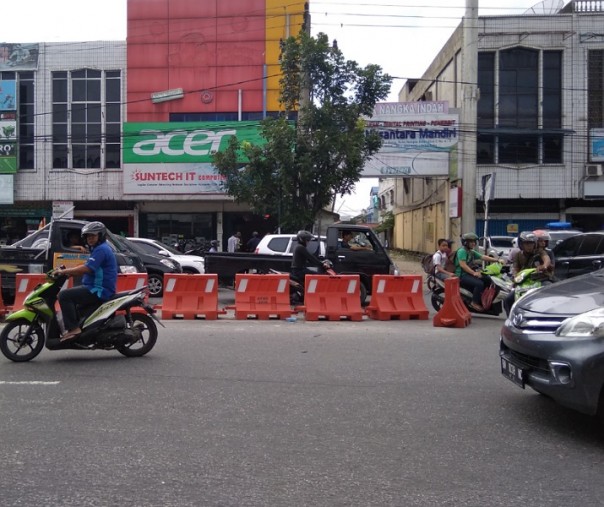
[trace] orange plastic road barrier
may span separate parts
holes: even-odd
[[[148,277],[147,273],[141,273],[123,274],[119,273],[117,279],[116,292],[132,291],[133,290],[142,288],[148,284]]]
[[[422,289],[422,275],[373,275],[371,302],[366,310],[370,318],[378,320],[407,320],[412,319],[427,320],[429,313],[424,301]]]
[[[335,276],[315,275],[305,275],[305,303],[304,308],[306,321],[329,320],[338,320],[347,319],[353,321],[362,321],[363,313],[360,300],[360,280],[359,275],[339,275]]]
[[[467,327],[471,322],[472,318],[470,313],[463,303],[460,294],[460,279],[457,277],[450,277],[445,279],[445,287],[444,302],[442,307],[433,318],[433,325],[436,327],[455,327],[460,328]]]
[[[268,275],[250,274],[236,274],[235,287],[235,303],[234,307],[236,319],[245,319],[252,318],[263,319],[291,317],[293,312],[291,308],[289,292],[289,274],[272,274]]]
[[[165,274],[164,279],[163,301],[161,307],[161,319],[197,319],[216,320],[219,313],[225,313],[218,310],[218,279],[217,274]]]
[[[8,306],[4,304],[4,301],[2,296],[1,283],[1,276],[0,279],[0,318],[2,318],[8,314],[10,310]]]
[[[17,273],[15,283],[15,296],[13,305],[9,307],[9,311],[18,310],[22,308],[25,299],[36,286],[48,280],[45,274],[23,273]]]

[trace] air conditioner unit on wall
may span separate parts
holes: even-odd
[[[585,175],[588,177],[592,177],[603,176],[604,173],[602,164],[586,164],[585,169]]]

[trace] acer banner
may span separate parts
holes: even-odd
[[[247,141],[253,144],[260,145],[265,143],[265,139],[261,135],[261,128],[258,122],[184,122],[180,123],[125,123],[123,127],[123,164],[142,163],[212,163],[212,158],[211,154],[225,149],[231,136],[236,136],[239,142]],[[242,155],[241,162],[247,161]]]
[[[258,145],[266,143],[261,134],[261,128],[258,122],[191,122],[189,123],[125,123],[123,129],[123,190],[125,195],[177,195],[224,194],[223,178],[212,164],[212,153],[226,149],[230,136],[236,136],[240,143],[246,141]],[[241,154],[240,161],[244,164],[248,160]]]

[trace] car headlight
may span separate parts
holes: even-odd
[[[569,318],[562,322],[562,323],[554,335],[565,338],[604,338],[604,308],[600,308]]]
[[[136,273],[138,272],[136,267],[132,265],[120,265],[120,272],[124,274],[129,274]]]
[[[171,261],[167,259],[161,259],[160,262],[166,266],[171,269],[175,269],[175,264]]]

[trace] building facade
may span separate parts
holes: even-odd
[[[279,113],[280,41],[299,32],[307,16],[304,1],[246,0],[191,2],[187,0],[128,0],[128,30],[127,41],[70,43],[0,44],[0,92],[14,88],[15,104],[0,105],[0,125],[18,133],[6,139],[7,157],[0,156],[0,241],[7,243],[20,238],[42,221],[65,211],[68,216],[102,220],[114,231],[172,241],[206,242],[215,238],[224,243],[233,232],[240,231],[244,239],[254,231],[271,232],[276,228],[275,217],[258,217],[224,193],[219,176],[211,167],[209,155],[227,135],[257,135],[260,119]],[[161,156],[150,156],[155,148]]]
[[[483,177],[493,173],[497,176],[493,197],[489,204],[489,230],[491,234],[505,234],[520,230],[542,228],[550,221],[567,221],[584,231],[604,229],[604,181],[602,167],[604,160],[604,32],[604,1],[571,1],[561,11],[550,15],[490,16],[478,18],[477,86],[479,91],[476,122],[476,232],[482,234],[484,206],[481,194]],[[462,180],[430,178],[384,180],[380,186],[380,195],[386,195],[395,186],[395,246],[411,250],[433,251],[439,236],[458,238],[461,232],[458,220],[449,220],[452,207],[451,196]],[[399,94],[399,101],[448,101],[451,108],[462,108],[465,81],[462,73],[463,31],[460,25],[420,80],[409,80]]]

